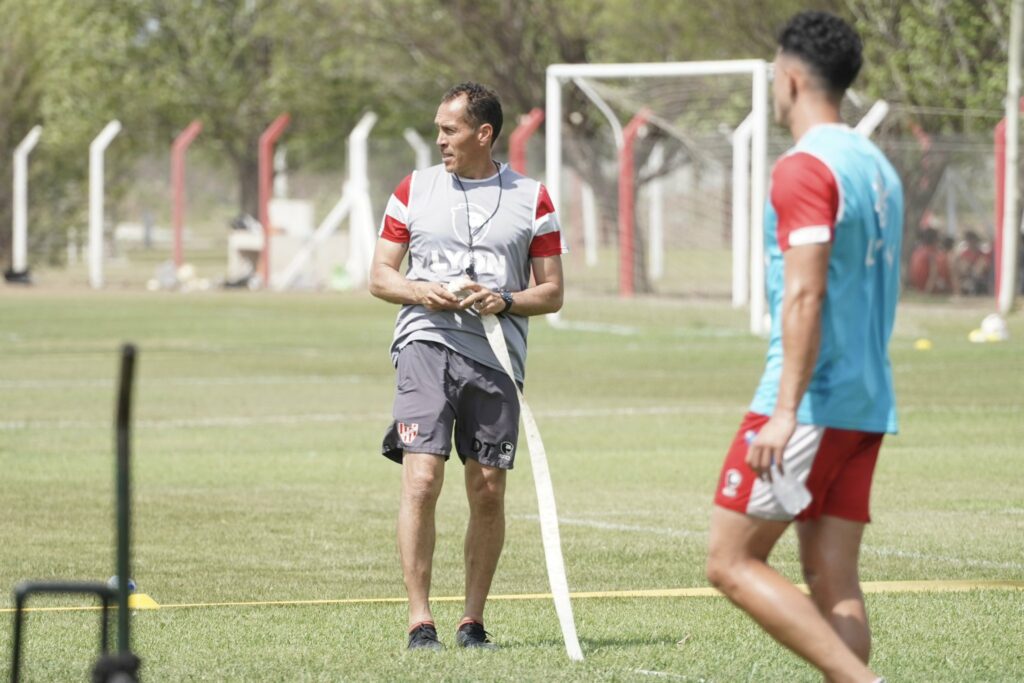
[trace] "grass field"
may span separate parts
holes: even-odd
[[[163,608],[135,611],[132,637],[147,681],[529,680],[624,681],[815,681],[816,673],[777,645],[721,597],[615,596],[611,592],[701,587],[711,497],[723,454],[755,386],[766,342],[746,335],[746,315],[718,303],[571,297],[564,317],[633,326],[634,336],[555,329],[534,321],[526,389],[548,446],[572,591],[610,593],[573,601],[586,662],[568,663],[550,599],[495,599],[488,606],[487,626],[503,649],[495,653],[410,654],[404,651],[405,608],[394,537],[400,469],[376,454],[391,408],[393,372],[387,355],[395,309],[364,294],[320,295],[87,293],[7,288],[0,293],[0,607],[11,607],[11,587],[24,578],[104,579],[113,573],[113,407],[118,345],[129,339],[141,347],[136,391],[134,579]],[[892,347],[903,433],[886,441],[875,479],[873,514],[862,557],[863,581],[1024,581],[1024,318],[1012,319],[1010,343],[971,345],[966,336],[986,312],[980,304],[936,307],[911,302],[902,307]],[[878,592],[867,595],[875,634],[874,666],[892,681],[1024,681],[1024,590],[980,586],[963,592]],[[86,680],[98,639],[95,611],[39,611],[28,616],[25,675],[35,681]],[[497,597],[548,592],[533,487],[525,452],[508,485],[508,539],[493,589]],[[465,502],[458,462],[453,460],[439,507],[433,595],[461,596]],[[435,604],[442,639],[451,647],[461,604],[456,599]],[[791,533],[773,556],[773,564],[795,580],[800,576]],[[9,666],[11,632],[0,628],[0,676]],[[85,604],[71,599],[38,599],[33,607]],[[914,351],[919,336],[933,340],[932,351]],[[324,603],[223,605],[291,601]]]

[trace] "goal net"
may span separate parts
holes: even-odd
[[[699,297],[752,306],[751,323],[763,317],[763,261],[759,251],[766,183],[766,156],[768,152],[768,64],[760,59],[731,61],[650,64],[556,65],[549,67],[547,89],[546,178],[573,252],[566,261],[567,281],[589,292],[627,296]]]

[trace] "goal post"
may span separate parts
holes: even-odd
[[[569,84],[592,83],[612,79],[630,79],[735,76],[748,78],[750,98],[750,144],[749,200],[745,217],[749,226],[749,257],[742,266],[750,273],[748,278],[733,277],[734,286],[743,286],[744,278],[749,292],[745,297],[733,291],[733,301],[748,299],[750,310],[750,331],[758,335],[765,332],[765,317],[763,213],[767,189],[768,120],[768,83],[769,65],[764,59],[716,61],[616,64],[556,64],[548,67],[546,77],[546,166],[545,183],[557,211],[562,205],[562,187],[564,120],[564,85]],[[606,106],[601,112],[610,117]]]

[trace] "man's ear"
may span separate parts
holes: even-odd
[[[477,136],[479,143],[483,146],[490,147],[493,139],[493,126],[488,123],[482,123],[477,130]]]

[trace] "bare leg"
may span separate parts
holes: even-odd
[[[464,545],[466,582],[466,599],[464,617],[482,623],[485,603],[503,546],[505,529],[504,502],[506,470],[484,466],[471,459],[467,459],[465,465],[465,477],[470,516]]]
[[[767,557],[789,523],[752,518],[717,506],[712,513],[711,532],[707,572],[709,580],[735,604],[745,611],[774,638],[819,669],[829,681],[837,683],[872,683],[878,679],[832,629],[809,598],[767,564]]]
[[[820,519],[797,523],[803,572],[813,600],[824,617],[852,651],[865,663],[869,661],[871,642],[869,623],[859,580],[858,567],[859,552],[865,524],[823,515]]]
[[[445,460],[434,454],[405,453],[403,460],[402,487],[398,523],[398,543],[404,580],[409,600],[409,627],[424,621],[433,621],[428,602],[431,579],[432,557],[435,545],[435,506],[443,484]]]

